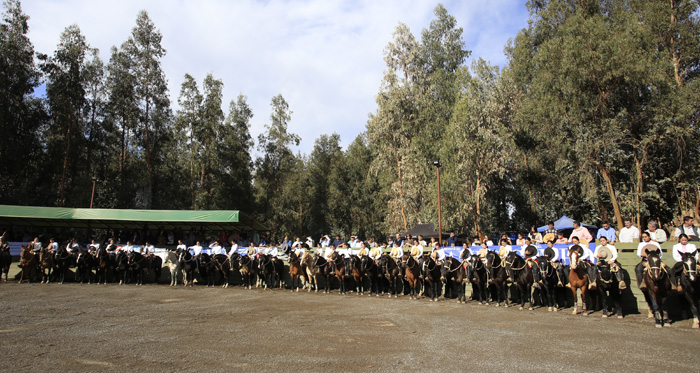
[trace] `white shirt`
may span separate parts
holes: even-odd
[[[444,249],[440,248],[441,249],[433,250],[435,251],[437,255],[437,259],[440,261],[446,260],[445,259],[446,255],[445,254]]]
[[[330,258],[332,254],[335,250],[329,247],[326,247],[323,255],[326,260],[330,260]]]
[[[225,249],[219,245],[214,245],[210,247],[212,255],[226,254]]]
[[[330,245],[330,239],[326,237],[324,237],[320,242],[321,247],[324,248],[325,248]]]
[[[641,241],[638,245],[637,252],[637,256],[641,258],[642,256],[643,251],[643,247],[650,245],[656,246],[658,248],[659,258],[661,258],[663,254],[659,243],[654,241],[647,242]]]
[[[690,243],[683,245],[680,243],[678,243],[673,246],[673,257],[676,262],[681,262],[682,260],[681,254],[684,253],[691,253],[697,250],[697,248],[694,244]],[[699,255],[697,252],[695,256],[696,260],[700,260]]]
[[[297,241],[299,240],[295,241],[292,245],[292,248],[301,247],[302,247],[302,245],[301,241]],[[309,247],[313,247],[311,244]]]
[[[610,250],[612,254],[611,258],[606,259],[606,263],[608,261],[615,261],[618,257],[618,252],[615,246],[610,244],[606,244],[608,245],[601,245],[597,246],[594,253],[594,257],[597,258],[597,254],[599,253],[599,249],[600,249],[605,246],[606,247]]]
[[[509,245],[505,245],[507,246],[500,246],[505,249],[506,254],[506,256],[508,252],[509,253],[513,251],[511,246]],[[500,247],[499,250],[497,251],[500,251]]]
[[[133,252],[133,246],[131,245],[126,245],[122,247],[121,250],[128,253]]]
[[[190,249],[193,253],[193,255],[197,256],[198,255],[202,252],[202,246],[198,245],[193,245],[195,246],[191,246]]]
[[[50,250],[54,252],[57,251],[58,247],[58,243],[56,242],[54,242],[49,244]]]
[[[348,248],[349,249],[344,250],[343,255],[346,258],[350,258],[351,255],[355,255],[356,254],[352,249]]]
[[[154,251],[154,245],[147,245],[149,246],[144,246],[144,254],[153,253]]]
[[[675,237],[679,237],[681,233],[685,233],[688,237],[695,235],[694,228],[692,225],[689,227],[684,224],[682,226],[675,229],[674,234]],[[700,231],[700,227],[698,230]]]
[[[623,227],[619,232],[619,242],[624,243],[632,243],[634,239],[639,239],[640,235],[640,232],[638,228],[634,226],[629,226],[631,227]]]
[[[303,248],[296,248],[294,251],[295,255],[297,255],[297,257],[301,257],[305,253],[305,249]]]
[[[460,258],[462,258],[462,256],[465,250],[467,250],[469,254],[469,256],[464,259],[468,259],[470,255],[474,255],[472,250],[468,248],[462,248],[462,250],[460,250],[459,257]]]
[[[306,244],[310,247],[314,247],[314,240],[309,238],[306,240]]]
[[[88,246],[91,246],[95,248],[97,251],[100,247],[100,244],[98,243],[92,243]]]
[[[176,248],[176,250],[186,250],[186,245],[182,244],[179,244]]]
[[[234,242],[229,251],[228,255],[234,255],[232,254],[237,253],[239,246],[235,243]]]
[[[277,258],[279,254],[278,248],[276,247],[271,247],[273,248],[269,249],[269,255],[273,256],[273,257]]]

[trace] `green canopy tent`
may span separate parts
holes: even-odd
[[[158,229],[207,230],[214,231],[227,230],[237,230],[241,231],[254,230],[260,232],[269,231],[266,227],[248,215],[236,210],[141,210],[119,209],[96,209],[0,205],[0,227],[9,227],[14,226],[31,227],[104,229]]]

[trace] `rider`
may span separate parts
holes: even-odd
[[[335,245],[331,244],[325,248],[323,256],[326,260],[330,266],[330,262],[332,255],[335,251]]]
[[[94,238],[88,246],[88,251],[93,255],[99,250],[100,244],[95,242]]]
[[[505,238],[502,238],[500,242],[500,247],[498,253],[502,260],[504,260],[506,256],[507,256],[509,252],[512,252],[512,248],[509,244],[509,240]]]
[[[571,237],[572,244],[569,248],[569,250],[575,247],[579,255],[579,260],[581,260],[587,273],[589,277],[589,289],[592,289],[596,287],[595,282],[596,277],[596,273],[595,269],[591,263],[589,262],[589,258],[593,256],[593,255],[587,245],[581,245],[578,237],[576,236]],[[569,268],[565,269],[567,278],[569,274]],[[570,284],[567,284],[567,287],[570,287]]]
[[[110,254],[114,254],[117,249],[113,239],[110,239],[109,245],[106,248],[107,253]],[[52,243],[56,244],[52,241],[54,240],[52,238],[50,241],[50,247]],[[56,246],[57,248],[57,245]]]
[[[225,255],[226,253],[225,249],[220,245],[218,241],[214,241],[209,247],[211,250],[211,255]]]
[[[58,250],[58,243],[52,238],[50,238],[48,247],[51,252],[54,253]],[[110,242],[113,244],[113,241]]]
[[[598,260],[597,266],[600,270],[601,267],[610,266],[610,270],[615,274],[619,283],[619,289],[623,290],[626,289],[626,285],[624,281],[624,277],[619,262],[617,262],[618,252],[614,245],[610,244],[608,238],[604,236],[600,236],[600,245],[596,247],[594,255]]]
[[[143,255],[148,255],[152,257],[154,255],[155,251],[154,245],[152,245],[147,242],[146,242],[144,246],[142,251]]]
[[[190,251],[193,256],[196,257],[200,255],[203,249],[198,240],[195,245],[190,247]]]
[[[361,248],[358,254],[356,254],[360,257],[362,257],[366,255],[369,255],[369,251],[367,247],[366,243],[363,242],[361,245]]]
[[[178,240],[178,244],[176,248],[177,251],[179,252],[183,250],[186,250],[186,245],[183,244],[181,240]]]
[[[553,240],[549,240],[546,247],[543,252],[543,256],[547,258],[547,259],[555,270],[557,274],[558,280],[557,286],[562,288],[563,284],[559,275],[559,250],[553,248],[554,242]]]
[[[258,256],[259,252],[257,248],[255,247],[254,243],[251,242],[250,245],[247,250],[247,254],[249,258],[253,259],[253,258]]]
[[[32,247],[32,251],[35,253],[38,253],[41,249],[41,243],[38,238],[39,237],[35,237],[33,241],[31,242],[33,249]]]
[[[414,242],[413,241],[413,245],[411,249],[410,254],[414,259],[417,263],[421,263],[423,254],[424,252],[424,248],[420,243]],[[411,243],[407,241],[406,245],[411,245]]]
[[[431,257],[435,260],[437,265],[440,266],[443,264],[445,259],[446,259],[446,255],[444,251],[439,244],[440,243],[435,243],[433,247],[433,249],[431,253]]]
[[[378,265],[378,260],[380,259],[383,254],[383,250],[378,247],[375,247],[370,249],[369,255]]]
[[[526,241],[521,252],[522,257],[525,258],[527,265],[532,269],[533,279],[533,288],[539,288],[539,284],[541,283],[541,279],[539,277],[539,270],[537,258],[538,254],[538,251],[536,247],[530,244],[532,240],[528,237],[523,239]]]
[[[647,255],[647,251],[657,251],[660,259],[663,254],[659,243],[655,241],[652,241],[649,232],[641,232],[641,240],[638,245],[637,251],[637,255],[641,260],[635,267],[635,273],[637,278],[638,286],[640,290],[646,290],[646,285],[643,281],[644,272],[646,271]],[[662,262],[660,266],[666,267],[666,264]]]
[[[679,236],[679,243],[673,246],[673,257],[676,262],[669,274],[669,275],[673,289],[679,292],[683,291],[681,284],[678,283],[679,274],[683,271],[682,255],[680,254],[697,252],[695,256],[696,261],[700,260],[696,245],[689,243],[689,236],[682,232]]]
[[[390,250],[390,255],[395,261],[399,266],[401,270],[401,275],[404,276],[405,274],[405,270],[402,264],[402,260],[401,259],[404,254],[403,250],[400,248],[395,246]],[[384,243],[380,248],[383,252],[383,249],[387,247]]]

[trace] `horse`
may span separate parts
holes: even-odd
[[[148,268],[149,271],[152,270],[154,274],[154,283],[158,283],[160,278],[161,278],[163,265],[163,261],[161,257],[154,255],[150,254],[152,255],[146,255],[148,258],[149,267]]]
[[[271,289],[274,287],[275,268],[274,266],[273,259],[270,255],[264,254],[260,254],[258,258],[259,262],[258,264],[259,272],[263,279],[264,290]]]
[[[181,269],[183,277],[183,286],[193,286],[193,282],[195,277],[194,275],[196,267],[195,257],[187,250],[180,249],[178,252],[178,258],[179,266]]]
[[[207,284],[207,286],[213,286],[213,282],[214,278],[213,273],[213,268],[211,265],[211,258],[209,254],[203,252],[196,256],[195,260],[196,268],[195,272],[198,273],[200,281]]]
[[[646,250],[647,258],[645,265],[646,269],[642,278],[647,288],[643,291],[649,308],[650,313],[652,313],[655,320],[655,326],[661,329],[668,320],[668,314],[666,301],[671,291],[671,286],[670,279],[665,266],[661,261],[658,251],[651,251]]]
[[[350,270],[351,274],[350,278],[355,282],[355,290],[358,295],[364,295],[364,279],[366,276],[366,274],[362,267],[361,257],[354,255],[350,256]]]
[[[387,254],[385,254],[380,257],[379,264],[381,271],[388,282],[389,288],[390,296],[398,297],[398,283],[401,277],[401,269],[399,265],[394,258]]]
[[[330,293],[331,289],[331,283],[330,279],[333,274],[332,268],[326,259],[322,256],[316,253],[313,258],[313,276],[316,280],[317,283],[320,276],[324,279],[324,293]],[[316,293],[318,290],[316,288]]]
[[[581,260],[577,248],[573,247],[569,249],[570,268],[569,275],[569,286],[573,294],[574,306],[573,314],[578,314],[578,296],[577,291],[579,288],[581,292],[582,310],[582,314],[587,316],[586,298],[589,281],[588,273],[585,267],[588,264]]]
[[[116,253],[115,257],[116,267],[116,271],[120,280],[119,283],[120,285],[127,284],[130,279],[129,273],[131,273],[131,269],[129,263],[129,257],[126,251],[121,250]]]
[[[179,259],[177,251],[168,250],[166,258],[166,264],[168,264],[170,272],[170,280],[171,278],[170,286],[177,286],[178,279],[178,275],[182,270]]]
[[[446,257],[446,258],[441,269],[441,280],[445,286],[445,298],[447,298],[447,292],[450,291],[450,296],[454,295],[453,294],[455,284],[457,288],[457,299],[458,303],[462,303],[462,301],[466,301],[465,292],[467,277],[467,271],[465,267],[466,261],[460,261],[452,257]]]
[[[3,245],[3,247],[0,247],[0,280],[2,277],[3,272],[5,276],[4,281],[7,282],[10,268],[12,262],[12,258],[10,252],[10,248],[8,244]]]
[[[504,300],[504,307],[509,307],[508,288],[509,290],[508,280],[508,276],[505,265],[505,261],[494,251],[488,251],[486,255],[486,269],[489,271],[493,270],[494,274],[490,284],[494,286],[496,293],[496,307],[500,307],[501,303],[501,300]]]
[[[39,261],[38,262],[39,257],[32,249],[30,245],[25,245],[27,246],[22,246],[21,251],[19,267],[21,268],[21,271],[19,283],[22,283],[26,274],[27,281],[31,283],[31,277],[35,274]]]
[[[288,260],[289,266],[289,273],[291,281],[291,291],[294,292],[294,291],[299,292],[299,288],[301,287],[301,274],[302,274],[300,258],[294,252],[290,252]]]
[[[620,302],[621,298],[621,294],[617,277],[609,264],[605,263],[605,264],[598,265],[598,275],[596,279],[596,285],[601,301],[602,306],[603,318],[607,318],[609,316],[608,309],[608,293],[610,299],[612,299],[615,308],[615,312],[618,318],[623,318],[622,308]]]
[[[700,274],[698,270],[696,258],[697,250],[691,253],[681,253],[681,261],[683,264],[683,270],[680,279],[680,283],[683,289],[683,294],[690,306],[694,318],[692,328],[700,328],[698,309],[699,307],[698,302],[700,294]]]
[[[420,280],[421,270],[419,265],[417,261],[408,253],[404,253],[402,257],[402,264],[405,269],[405,279],[407,282],[410,289],[410,299],[416,299],[419,291],[418,286]]]
[[[53,254],[49,248],[47,247],[41,249],[40,253],[39,264],[39,268],[41,273],[42,279],[41,283],[49,283],[50,281],[51,275],[54,268],[54,259]]]
[[[360,262],[361,271],[364,272],[369,282],[369,296],[371,296],[374,288],[376,296],[379,296],[380,290],[379,279],[379,275],[380,271],[375,260],[368,256],[366,255],[361,257]]]
[[[540,289],[540,293],[544,304],[547,304],[549,312],[558,311],[558,308],[556,304],[556,287],[559,280],[557,271],[553,266],[548,257],[544,256],[540,256],[538,259],[538,264],[542,285]]]
[[[331,257],[331,266],[336,278],[338,279],[339,285],[339,294],[346,294],[346,279],[347,273],[346,264],[344,259],[341,255],[334,251]]]
[[[92,276],[92,270],[95,266],[95,260],[94,256],[90,253],[86,251],[80,251],[76,258],[76,282],[83,283],[87,279],[88,284],[91,284]]]
[[[273,287],[279,286],[281,290],[285,285],[283,281],[284,277],[284,268],[285,266],[283,261],[280,258],[274,257],[272,261],[274,269],[274,278]]]
[[[57,269],[59,273],[59,277],[58,282],[63,285],[66,275],[70,268],[76,266],[76,261],[77,257],[74,253],[70,253],[64,248],[59,247],[58,251],[56,252],[54,260],[56,263]]]
[[[301,272],[300,276],[301,276],[304,288],[308,288],[309,293],[312,289],[313,286],[316,290],[318,288],[318,284],[316,283],[316,279],[313,274],[313,255],[307,251],[305,251],[300,259]]]
[[[108,252],[105,247],[100,247],[97,252],[96,261],[97,261],[96,276],[97,283],[100,284],[102,279],[105,285],[107,282],[107,274],[110,269],[116,270],[117,264],[115,255]]]
[[[138,252],[130,252],[128,255],[128,264],[135,281],[136,285],[143,285],[143,276],[148,270],[150,266],[150,261],[148,257]]]
[[[441,281],[440,280],[441,273],[440,272],[440,267],[436,261],[431,257],[431,255],[427,253],[423,255],[421,270],[425,282],[429,283],[425,288],[429,290],[430,294],[431,301],[438,301],[440,290]]]
[[[465,279],[472,284],[473,293],[479,303],[489,305],[489,300],[488,291],[489,287],[487,283],[487,271],[486,266],[478,255],[471,255],[461,267],[463,268],[465,263],[466,265]],[[466,298],[463,291],[462,296],[466,303]]]
[[[524,309],[526,299],[529,304],[529,310],[533,309],[532,295],[533,275],[532,269],[525,260],[515,252],[509,252],[505,259],[506,270],[510,281],[516,285],[520,294],[520,310]]]
[[[257,273],[254,261],[252,257],[247,255],[244,255],[239,258],[240,272],[242,279],[244,288],[252,289],[252,282],[255,277],[257,277]]]
[[[229,275],[232,271],[231,259],[228,255],[222,254],[217,254],[211,256],[211,264],[210,266],[213,270],[211,275],[216,286],[216,275],[219,274],[221,275],[222,285],[223,288],[227,288],[229,284]]]

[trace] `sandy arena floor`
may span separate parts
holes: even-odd
[[[697,371],[700,361],[700,330],[690,329],[691,320],[680,321],[664,329],[656,329],[646,315],[631,315],[623,319],[602,319],[599,312],[587,316],[571,315],[571,308],[550,314],[544,308],[531,311],[474,304],[458,304],[453,299],[432,303],[425,299],[417,300],[337,294],[292,293],[288,290],[245,290],[241,288],[171,288],[166,285],[133,286],[72,284],[57,285],[2,283],[0,287],[1,314],[0,323],[0,369],[9,371],[140,370],[195,371],[399,371],[414,369],[434,371],[511,370],[527,371],[594,370],[617,371]]]

